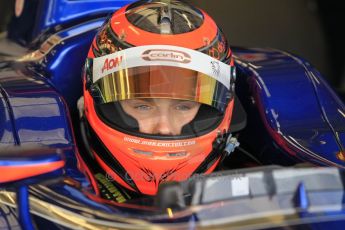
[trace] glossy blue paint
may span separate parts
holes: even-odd
[[[18,211],[19,219],[22,229],[27,230],[34,230],[30,213],[30,209],[29,196],[28,187],[26,186],[22,186],[18,189],[17,193],[18,207]]]
[[[0,167],[3,166],[21,166],[36,165],[39,167],[40,164],[52,163],[53,162],[60,161],[61,159],[61,157],[54,155],[53,155],[49,157],[45,156],[39,157],[35,156],[30,158],[31,157],[13,156],[3,157],[1,153],[0,158]]]
[[[333,131],[336,137],[339,147],[343,151],[345,151],[345,107],[344,103],[335,93],[327,83],[316,69],[310,69],[310,76],[315,79],[314,83],[316,91],[325,120],[328,122],[330,127]]]
[[[343,135],[345,128],[345,117],[341,115],[344,110],[344,104],[336,96],[325,83],[320,74],[311,69],[310,65],[302,59],[281,51],[269,49],[233,49],[237,59],[238,70],[248,77],[247,82],[259,111],[262,121],[269,132],[272,139],[279,145],[276,146],[296,158],[296,162],[301,161],[305,161],[320,165],[333,165],[339,167],[345,167],[345,162],[340,160],[336,157],[336,153],[342,150],[341,141],[337,134],[341,133]]]
[[[1,122],[6,125],[1,126],[0,147],[12,145],[20,145],[22,146],[36,144],[41,144],[46,146],[57,147],[65,149],[73,149],[75,148],[70,121],[69,114],[66,106],[59,94],[47,82],[45,78],[38,76],[34,76],[33,72],[25,72],[25,68],[21,70],[8,69],[5,71],[0,72],[0,83],[2,90],[2,99],[7,102],[2,104],[0,111],[6,114],[5,119]]]
[[[64,26],[90,19],[98,17],[103,17],[108,14],[127,4],[133,2],[133,0],[90,0],[86,1],[80,0],[40,0],[37,12],[36,24],[33,30],[33,37],[37,36],[44,31],[53,28],[57,26]]]
[[[71,110],[75,110],[77,99],[82,95],[82,71],[90,44],[97,31],[104,21],[104,18],[87,21],[77,26],[63,30],[51,36],[58,38],[56,43],[52,45],[52,46],[48,53],[39,60],[38,60],[34,66],[39,69],[38,71],[42,73],[57,89],[69,106]]]

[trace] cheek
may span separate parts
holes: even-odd
[[[152,133],[152,132],[154,128],[154,119],[156,118],[136,118],[137,121],[139,126],[139,131],[143,133]]]

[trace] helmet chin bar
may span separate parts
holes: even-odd
[[[223,160],[233,152],[235,148],[239,146],[239,143],[235,137],[232,137],[231,133],[225,130],[224,129],[222,133],[220,130],[212,145],[212,150],[203,162],[191,175],[192,176],[196,174],[201,174],[206,172],[216,163],[221,164]],[[80,129],[82,138],[86,151],[91,158],[95,161],[95,157],[92,150],[93,148],[89,145],[89,141],[92,139],[91,143],[97,142],[96,145],[101,144],[104,150],[107,151],[105,146],[100,143],[102,142],[98,139],[96,134],[90,134],[89,126],[84,114],[83,111],[80,111],[81,115],[80,120]],[[133,180],[129,179],[129,182],[127,179],[128,175],[126,173],[127,177],[123,180],[136,191],[139,192],[138,188],[133,184]],[[122,169],[122,171],[126,171],[125,170],[118,161],[115,166],[107,164],[113,169]],[[107,161],[113,162],[111,154],[106,155],[111,158],[106,161],[102,158],[104,162],[109,162]],[[121,173],[114,170],[119,176]]]
[[[218,136],[215,139],[212,144],[213,148],[210,154],[206,158],[203,162],[191,175],[192,176],[197,174],[201,174],[206,172],[213,166],[217,167],[222,163],[224,159],[230,155],[239,144],[236,138],[231,136],[233,135],[229,132],[222,132],[224,133],[219,132]],[[89,131],[87,121],[83,115],[80,120],[80,128],[81,134],[86,151],[91,158],[95,161],[95,157],[92,150],[92,147],[88,144],[91,138],[93,139],[98,139],[95,133],[93,138],[87,133]],[[128,174],[124,174],[127,176],[124,178],[122,178],[127,184],[137,192],[140,193],[138,189],[134,183],[132,179],[130,179]],[[108,164],[116,173],[117,175],[121,176],[122,174],[114,169],[119,169],[122,171],[126,170],[121,166],[119,162],[117,162],[115,167],[112,165]],[[105,162],[113,162],[114,160],[110,153],[106,155],[108,159],[105,161],[102,156],[102,159]],[[100,140],[96,140],[96,144],[101,144]],[[105,146],[103,144],[104,151],[107,151]],[[217,163],[217,166],[213,165]]]

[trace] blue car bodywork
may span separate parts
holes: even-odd
[[[165,201],[165,192],[175,185],[170,185],[162,189],[157,197],[133,200],[123,203],[106,201],[97,197],[88,179],[78,168],[78,136],[75,123],[78,119],[76,104],[82,93],[81,71],[92,40],[109,13],[133,1],[78,1],[56,0],[40,2],[38,10],[40,19],[33,31],[33,35],[38,37],[26,55],[0,63],[0,172],[24,169],[28,170],[32,167],[42,169],[41,173],[0,181],[0,227],[34,229],[33,219],[38,228],[74,228],[78,225],[84,229],[107,228],[111,227],[144,229],[155,227],[188,228],[208,227],[267,228],[290,226],[322,229],[330,226],[341,229],[345,222],[344,197],[344,173],[341,169],[345,167],[345,106],[319,73],[304,59],[282,51],[271,49],[252,49],[233,47],[237,70],[236,93],[247,114],[247,125],[238,135],[239,142],[265,165],[277,165],[290,166],[306,162],[316,166],[333,166],[338,168],[295,168],[267,167],[217,172],[208,176],[203,176],[178,184],[178,190],[190,198],[175,209],[175,203]],[[48,165],[52,170],[44,170]],[[29,213],[31,207],[32,218]]]

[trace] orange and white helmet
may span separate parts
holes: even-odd
[[[228,136],[234,103],[234,93],[235,69],[230,48],[222,32],[211,18],[203,11],[177,0],[146,0],[130,4],[116,11],[102,27],[94,39],[88,54],[84,74],[84,97],[85,115],[93,140],[89,141],[95,160],[117,183],[130,190],[143,194],[152,195],[156,194],[159,184],[166,181],[183,181],[195,174],[212,172],[222,158],[226,140]],[[151,107],[130,104],[136,113],[131,114],[124,105],[126,101],[145,100],[153,103],[158,99],[174,102],[172,109],[162,117],[151,116],[139,121]],[[175,102],[190,102],[197,106],[196,113],[183,125],[174,116],[189,110],[184,104],[175,106]],[[165,132],[159,123],[163,118],[171,127],[175,124],[181,128]],[[148,119],[153,130],[147,131],[142,126]]]

